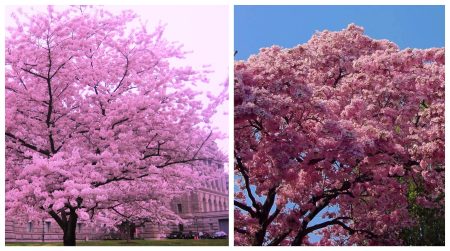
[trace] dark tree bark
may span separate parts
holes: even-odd
[[[63,245],[66,246],[76,246],[76,230],[78,218],[78,216],[76,213],[75,208],[71,207],[68,212],[64,210],[60,211],[60,215],[54,211],[50,211],[49,213],[52,218],[57,222],[63,232]]]
[[[258,218],[259,228],[252,238],[252,246],[261,246],[264,244],[268,226],[269,226],[278,215],[281,211],[277,206],[273,214],[269,214],[275,202],[275,198],[278,185],[276,185],[268,191],[266,200],[263,203],[257,202],[250,187],[250,182],[248,173],[246,168],[242,162],[240,157],[238,157],[236,153],[237,167],[238,169],[244,179],[246,187],[247,192],[252,202],[253,209],[241,202],[235,200],[234,204],[241,209],[248,212],[252,218]]]
[[[78,217],[76,213],[74,213],[76,212],[71,210],[69,218],[65,229],[63,229],[64,233],[63,240],[64,246],[76,246],[76,229]]]

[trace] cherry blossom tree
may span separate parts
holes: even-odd
[[[51,216],[62,230],[64,245],[75,245],[77,224],[79,220],[97,225],[115,226],[125,221],[164,223],[181,221],[167,206],[172,198],[192,189],[212,171],[203,163],[225,161],[225,156],[218,149],[214,141],[221,136],[214,132],[209,120],[226,96],[226,84],[220,96],[206,95],[193,87],[208,82],[205,73],[186,67],[174,67],[173,63],[185,57],[180,44],[167,41],[163,36],[164,27],[160,26],[149,32],[133,12],[127,11],[114,15],[100,8],[84,7],[73,7],[57,10],[50,6],[46,12],[27,13],[20,11],[14,14],[16,24],[8,29],[6,41],[6,212],[8,219],[38,221]]]
[[[322,31],[317,33],[306,43],[290,49],[284,49],[276,46],[261,49],[259,54],[235,63],[235,172],[238,189],[235,193],[235,243],[240,245],[401,245],[400,230],[417,225],[409,210],[408,193],[411,187],[420,188],[414,198],[414,203],[430,210],[444,207],[444,48],[400,50],[396,44],[386,40],[376,40],[364,35],[363,28],[351,24],[341,32]],[[318,243],[311,240],[311,233],[321,236]]]

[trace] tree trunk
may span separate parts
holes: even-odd
[[[302,232],[298,233],[294,239],[291,244],[291,246],[301,246],[303,244],[303,240],[306,235],[306,232],[305,234],[302,230]]]
[[[65,234],[64,235],[63,240],[64,246],[76,246],[76,236],[75,232],[71,231],[67,231],[63,233]]]
[[[78,217],[76,213],[76,208],[72,207],[68,207],[69,211],[66,211],[66,209],[63,209],[59,211],[60,215],[56,212],[52,210],[49,211],[50,216],[55,220],[63,231],[63,242],[64,246],[76,246],[76,230]],[[81,204],[82,200],[81,198],[77,198],[78,208]]]
[[[129,243],[130,241],[130,224],[128,221],[126,224],[126,242]]]
[[[262,246],[264,242],[264,238],[266,234],[266,233],[265,229],[261,229],[259,230],[255,233],[254,238],[252,244],[254,246]]]
[[[71,211],[66,227],[62,230],[64,230],[63,240],[64,246],[76,246],[76,236],[77,218],[78,218],[75,212],[73,211]]]

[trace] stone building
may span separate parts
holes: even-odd
[[[223,168],[223,164],[218,164],[217,168],[222,173],[216,178],[203,183],[200,188],[188,193],[184,196],[173,200],[170,204],[170,208],[186,221],[184,224],[177,225],[163,226],[148,224],[134,228],[132,238],[145,239],[160,239],[165,238],[167,234],[173,231],[181,231],[185,233],[191,231],[212,233],[218,231],[225,231],[228,235],[228,221],[229,217],[228,206],[228,174],[222,172]],[[59,227],[53,219],[49,218],[37,223],[35,222],[29,222],[26,224],[20,224],[6,219],[5,226],[5,236],[6,242],[30,242],[53,241],[62,241],[62,232]],[[108,238],[104,232],[85,226],[80,221],[77,226],[77,240],[96,240]]]
[[[153,239],[165,238],[166,233],[173,231],[190,232],[203,232],[212,233],[218,231],[223,231],[228,234],[229,229],[228,228],[229,217],[228,206],[228,175],[225,174],[221,177],[204,183],[201,188],[194,191],[181,198],[175,199],[172,201],[170,206],[172,210],[185,220],[184,224],[169,226],[168,231],[162,231],[163,226],[151,225],[147,225],[136,229],[136,238]]]

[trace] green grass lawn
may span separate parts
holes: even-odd
[[[79,246],[228,246],[228,239],[216,239],[194,240],[190,239],[186,240],[180,239],[166,239],[162,240],[132,240],[129,242],[122,240],[113,240],[91,241],[78,241],[77,244]],[[62,242],[7,242],[5,246],[62,246]]]

